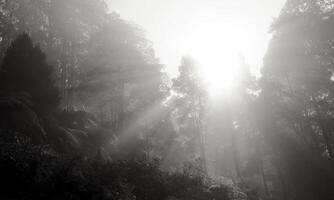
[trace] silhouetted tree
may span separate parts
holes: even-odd
[[[0,44],[1,52],[0,59],[2,58],[5,51],[16,37],[23,32],[29,33],[32,39],[39,44],[42,50],[46,53],[48,61],[55,67],[55,72],[56,82],[59,88],[62,99],[62,107],[68,109],[76,106],[75,97],[75,90],[78,85],[79,75],[87,52],[88,42],[90,38],[101,26],[109,21],[112,21],[119,17],[107,13],[107,7],[105,1],[87,0],[80,1],[74,0],[54,0],[46,1],[42,0],[32,1],[11,0],[13,1],[2,1],[0,4],[0,17],[1,39]]]
[[[1,68],[1,84],[0,89],[6,93],[14,93],[23,92],[27,93],[31,96],[34,108],[39,114],[48,115],[58,107],[59,101],[58,91],[52,78],[52,67],[47,64],[45,55],[38,46],[35,46],[30,38],[28,34],[22,34],[13,42],[6,52]]]

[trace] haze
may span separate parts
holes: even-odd
[[[210,23],[218,28],[225,27],[225,31],[240,36],[237,38],[232,38],[237,47],[238,52],[246,57],[246,62],[250,64],[254,73],[258,73],[259,68],[270,37],[268,31],[273,18],[277,16],[285,1],[283,0],[235,0],[233,1],[219,0],[145,0],[141,1],[135,0],[108,0],[111,10],[120,14],[122,18],[130,20],[143,27],[146,31],[148,39],[152,41],[156,52],[162,63],[166,65],[169,75],[174,76],[177,74],[177,66],[179,66],[180,60],[183,55],[193,53],[188,51],[189,47],[186,40],[204,24]]]
[[[334,200],[334,0],[107,0],[0,0],[0,200],[217,200]]]

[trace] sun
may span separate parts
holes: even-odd
[[[214,96],[229,93],[235,84],[235,78],[237,75],[238,52],[239,44],[238,40],[240,40],[239,31],[235,27],[231,26],[212,23],[205,23],[201,24],[198,24],[192,27],[186,35],[183,42],[182,53],[192,56],[199,64],[199,70],[205,82],[207,82],[209,89],[209,93]]]

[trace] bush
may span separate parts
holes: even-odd
[[[97,157],[86,158],[67,155],[60,156],[47,147],[39,146],[35,146],[29,144],[1,144],[0,161],[0,174],[1,194],[0,199],[32,199],[36,200],[41,199],[76,199],[80,200],[91,199],[101,199],[105,200],[112,199],[136,200],[183,199],[192,199],[196,200],[213,199],[217,199],[227,200],[229,191],[221,187],[215,188],[215,190],[210,189],[209,185],[205,184],[202,178],[194,177],[190,177],[185,173],[170,173],[159,170],[157,161],[149,163],[142,161],[124,161],[110,162]]]

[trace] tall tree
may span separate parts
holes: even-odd
[[[192,58],[188,57],[183,57],[179,69],[179,76],[173,80],[172,90],[174,94],[176,99],[174,103],[176,109],[173,117],[178,121],[179,125],[179,130],[183,139],[189,148],[191,148],[190,155],[199,156],[202,160],[202,166],[205,173],[207,173],[207,168],[205,146],[205,137],[204,122],[207,99],[207,95],[206,91],[205,86],[199,74],[198,69],[196,63]]]
[[[1,68],[1,90],[7,93],[25,92],[31,95],[34,106],[37,112],[44,115],[55,110],[59,104],[59,94],[52,77],[52,67],[47,63],[45,54],[40,49],[38,46],[34,45],[28,34],[22,34],[13,42],[6,52]]]
[[[58,86],[61,92],[62,100],[62,106],[66,109],[75,105],[74,98],[75,89],[78,85],[78,77],[80,73],[80,68],[87,52],[87,45],[90,38],[99,28],[102,25],[114,19],[107,14],[107,7],[104,1],[88,0],[81,1],[73,0],[69,1],[57,0],[46,1],[42,0],[34,1],[29,0],[25,1],[14,0],[12,1],[3,1],[0,3],[1,11],[0,25],[1,29],[1,39],[0,44],[3,54],[10,44],[17,36],[23,32],[27,32],[35,42],[40,44],[41,48],[47,55],[48,62],[52,64],[56,69],[57,80]],[[4,57],[1,55],[0,58]]]
[[[78,95],[80,94],[81,104],[89,110],[100,116],[101,121],[113,122],[118,128],[122,128],[125,118],[140,114],[158,101],[162,101],[163,95],[160,88],[163,84],[162,77],[164,76],[163,67],[155,56],[150,42],[145,39],[141,29],[120,19],[117,19],[108,23],[92,37],[89,43],[89,52],[84,63]],[[97,100],[96,96],[100,97]]]
[[[332,111],[333,102],[332,93],[333,83],[332,79],[333,65],[332,41],[334,36],[332,28],[332,16],[331,12],[332,8],[327,1],[291,1],[287,2],[278,19],[273,23],[272,30],[274,34],[264,61],[261,82],[261,92],[259,100],[262,104],[262,117],[262,130],[265,140],[271,147],[271,157],[278,170],[282,185],[285,189],[286,199],[294,195],[298,199],[312,199],[316,198],[329,199],[332,194],[329,188],[333,183],[333,172],[328,162],[334,162],[333,146]],[[312,180],[305,178],[306,174],[312,174]],[[298,171],[304,164],[309,163],[302,170]]]

